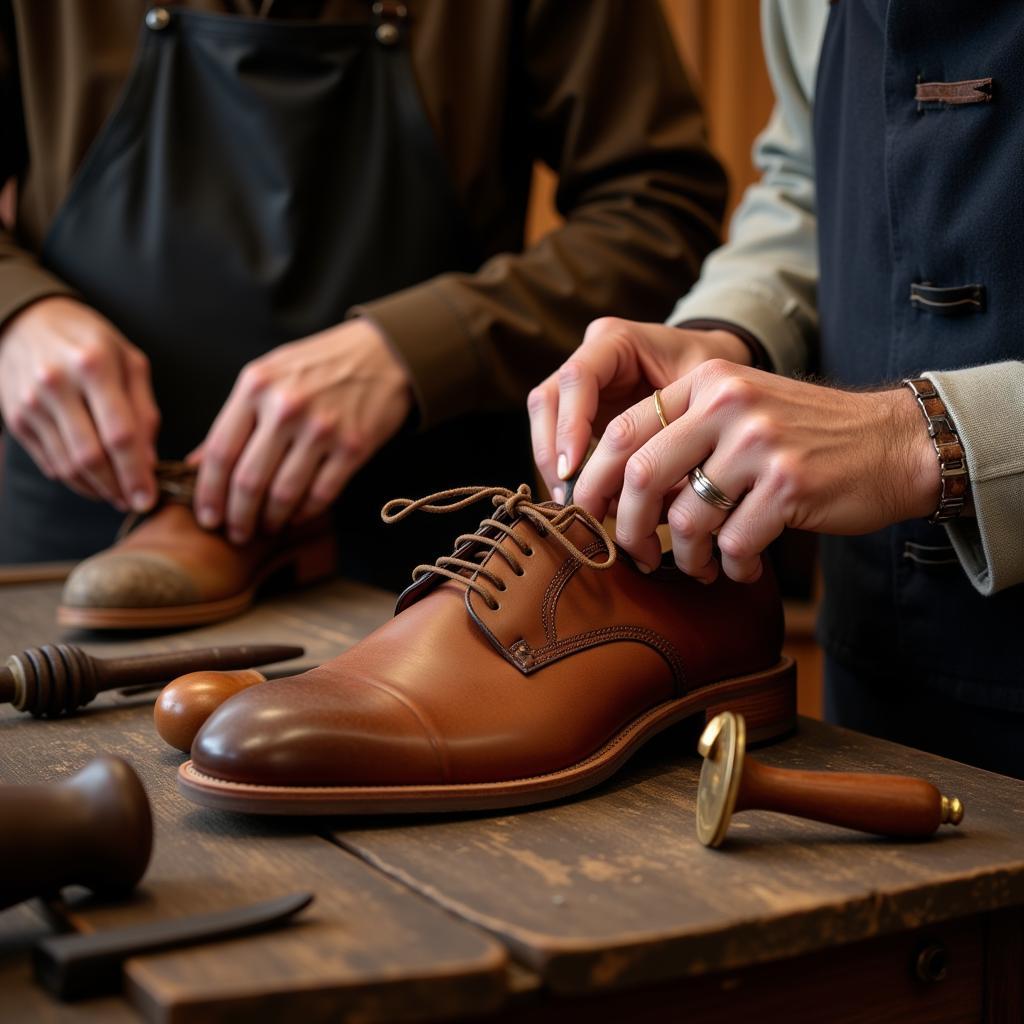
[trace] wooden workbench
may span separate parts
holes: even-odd
[[[0,715],[0,781],[57,779],[104,751],[123,755],[140,771],[154,807],[157,834],[153,863],[135,899],[107,907],[71,894],[67,919],[82,930],[215,909],[310,888],[317,901],[294,925],[280,931],[129,961],[124,995],[62,1006],[33,985],[29,968],[30,943],[50,927],[31,903],[0,913],[0,1021],[300,1021],[377,1020],[684,1021],[898,1022],[1020,1022],[1024,1017],[1024,784],[805,719],[796,736],[757,754],[766,762],[797,767],[908,772],[926,777],[966,803],[965,823],[927,843],[889,842],[758,812],[737,818],[721,852],[701,848],[694,835],[695,732],[684,727],[663,736],[612,783],[579,799],[522,813],[398,819],[271,820],[212,812],[178,796],[174,773],[183,756],[161,744],[151,725],[151,697],[108,694],[75,718],[40,722],[5,709]],[[236,621],[168,637],[85,643],[96,654],[210,642],[280,641],[306,644],[306,663],[331,656],[390,615],[390,596],[341,582],[262,604]],[[41,583],[0,587],[0,652],[53,640],[57,584]],[[921,981],[915,965],[925,949],[947,964],[943,980]]]

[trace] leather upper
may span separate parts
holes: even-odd
[[[646,710],[703,684],[768,668],[778,660],[782,638],[782,610],[774,581],[768,572],[756,584],[737,584],[722,577],[709,587],[695,582],[670,564],[645,577],[621,551],[610,569],[594,569],[581,564],[536,523],[521,516],[510,523],[521,543],[502,538],[523,570],[521,576],[494,550],[479,561],[501,581],[503,589],[476,575],[497,606],[461,583],[431,573],[401,595],[397,616],[339,657],[303,675],[255,686],[225,702],[197,735],[191,755],[198,771],[229,781],[273,785],[352,786],[434,784],[502,781],[548,773],[584,760]],[[581,551],[598,560],[605,547],[579,519],[564,532]]]

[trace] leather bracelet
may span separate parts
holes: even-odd
[[[933,523],[945,522],[957,518],[965,509],[970,485],[964,450],[959,437],[950,419],[945,405],[931,381],[925,378],[904,379],[902,384],[911,390],[926,420],[929,435],[935,447],[940,469],[941,486],[938,507],[928,520]]]

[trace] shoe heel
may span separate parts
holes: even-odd
[[[331,576],[335,571],[337,560],[337,542],[333,533],[327,533],[304,543],[294,550],[291,561],[295,584],[299,586],[309,585]]]
[[[751,746],[763,744],[776,740],[795,730],[797,709],[796,666],[792,658],[784,657],[772,669],[735,680],[727,693],[716,694],[714,703],[709,704],[705,710],[705,720],[710,721],[715,715],[727,710],[742,714],[745,720],[747,744]]]

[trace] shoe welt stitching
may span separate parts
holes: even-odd
[[[305,786],[273,785],[257,783],[240,783],[219,779],[198,770],[191,761],[185,767],[186,773],[211,782],[219,788],[228,788],[244,790],[278,790],[285,789],[296,792],[319,792],[340,789],[365,791],[371,793],[383,790],[447,791],[456,788],[467,791],[511,785],[518,783],[538,782],[557,777],[584,767],[601,758],[606,751],[620,744],[641,728],[649,718],[655,717],[664,709],[670,705],[683,702],[706,693],[711,695],[724,684],[737,682],[746,677],[738,677],[733,679],[716,681],[673,700],[662,702],[645,712],[590,756],[565,768],[535,776],[522,777],[487,783],[469,783],[379,786]],[[704,708],[694,707],[690,714],[698,714]],[[762,670],[751,675],[762,676],[766,672]]]

